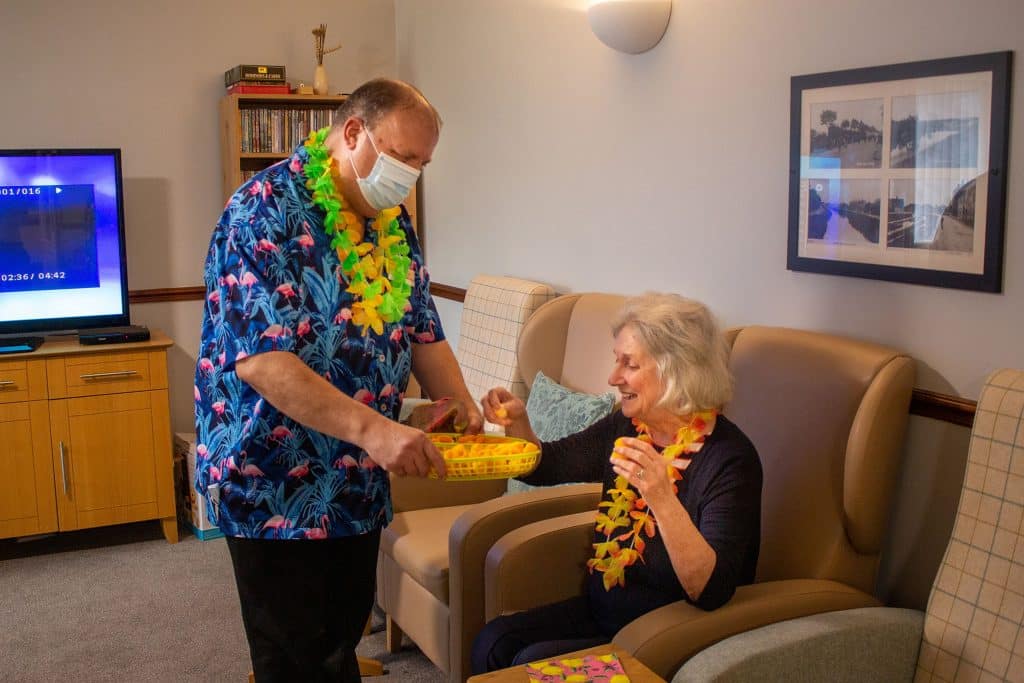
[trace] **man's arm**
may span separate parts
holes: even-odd
[[[428,397],[433,399],[448,397],[459,399],[466,405],[467,415],[461,417],[466,423],[465,431],[472,434],[480,432],[483,426],[483,419],[477,404],[480,398],[470,396],[458,363],[447,341],[440,341],[431,343],[412,343],[412,370]]]
[[[344,394],[314,372],[291,352],[271,351],[246,357],[236,363],[236,372],[239,378],[251,386],[273,406],[292,419],[314,430],[357,445],[365,450],[371,458],[387,471],[400,475],[426,476],[432,464],[440,476],[444,476],[444,460],[423,432],[399,424]]]

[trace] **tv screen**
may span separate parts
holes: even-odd
[[[125,253],[120,149],[69,150],[0,150],[0,334],[27,334],[50,331],[129,325]]]

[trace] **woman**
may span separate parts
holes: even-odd
[[[540,444],[529,422],[523,402],[504,389],[492,389],[482,400],[486,420],[505,427],[507,433],[539,444],[543,455],[537,469],[523,481],[545,485],[571,481],[603,481],[606,489],[598,509],[585,595],[496,619],[485,626],[474,643],[472,658],[474,674],[547,658],[604,643],[629,622],[654,609],[682,599],[710,611],[728,602],[738,585],[753,582],[759,550],[762,471],[756,449],[738,427],[719,412],[731,397],[732,381],[727,365],[728,347],[712,315],[703,304],[673,294],[648,294],[629,300],[613,322],[615,364],[608,381],[621,395],[620,409],[581,432],[555,442]]]

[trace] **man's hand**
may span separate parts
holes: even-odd
[[[360,444],[370,457],[386,471],[402,476],[409,475],[423,477],[427,476],[432,465],[440,478],[445,476],[446,470],[443,458],[426,433],[380,416],[368,431],[364,440]]]
[[[483,430],[484,420],[480,412],[474,404],[467,404],[464,402],[459,402],[455,422],[456,431],[468,434],[478,434]]]

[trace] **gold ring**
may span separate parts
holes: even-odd
[[[637,471],[636,475],[638,479],[643,479],[644,477],[644,469],[642,468]]]

